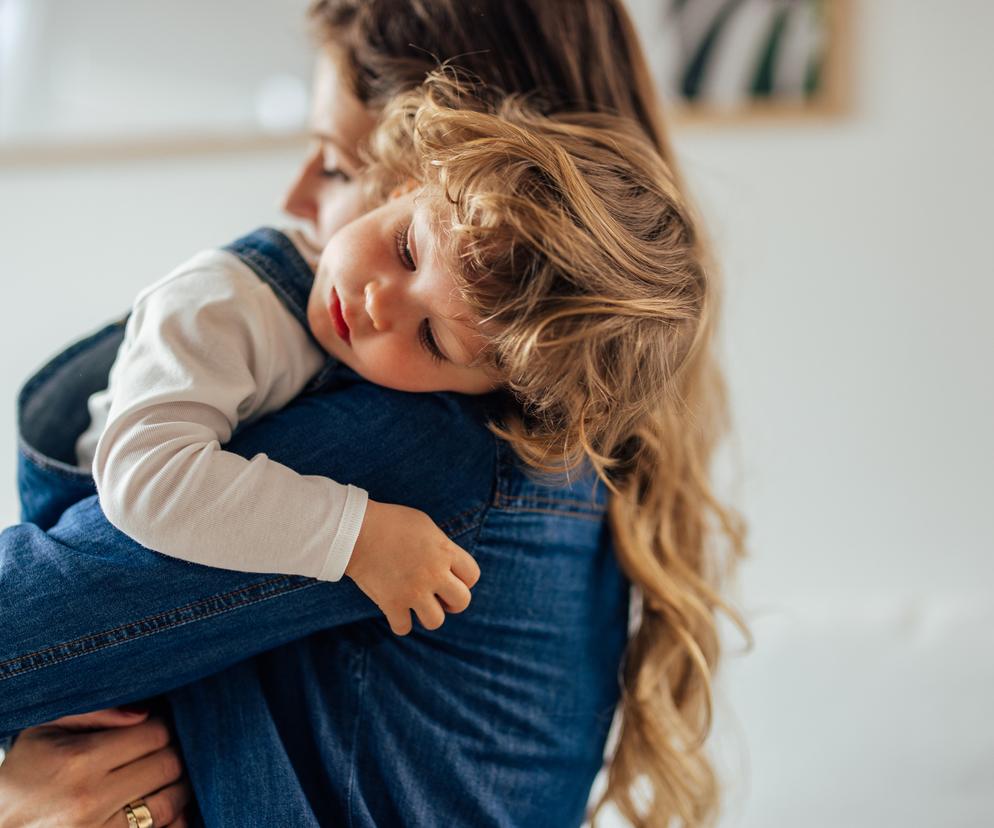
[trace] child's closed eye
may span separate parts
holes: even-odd
[[[398,255],[405,268],[413,272],[417,269],[417,264],[411,251],[409,235],[411,225],[409,224],[399,226],[395,234],[395,243]]]
[[[419,339],[423,347],[429,354],[435,362],[440,363],[447,359],[438,346],[433,333],[429,319],[424,319],[419,327]]]
[[[337,180],[343,183],[349,183],[352,179],[345,171],[340,168],[334,167],[336,168],[322,168],[321,175],[325,178],[331,180]]]

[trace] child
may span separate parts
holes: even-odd
[[[268,285],[228,251],[204,252],[137,296],[107,388],[90,398],[91,425],[77,443],[77,462],[92,471],[107,520],[139,542],[163,554],[215,567],[305,575],[330,581],[348,575],[383,610],[395,634],[410,632],[412,608],[427,629],[439,628],[445,611],[464,611],[480,572],[473,558],[449,540],[424,512],[369,500],[366,491],[321,477],[299,475],[260,454],[249,461],[221,448],[238,426],[279,408],[302,391],[331,354],[373,382],[402,390],[483,393],[497,386],[494,372],[471,363],[481,344],[465,303],[454,297],[451,262],[435,246],[425,210],[416,207],[412,185],[396,188],[384,203],[337,233],[321,258],[308,307],[310,331],[304,330]],[[296,245],[306,254],[306,242],[295,236]]]
[[[114,525],[148,547],[172,556],[208,565],[252,571],[276,571],[334,580],[347,573],[383,610],[396,634],[410,631],[409,609],[414,609],[426,628],[435,629],[443,622],[442,608],[459,613],[470,603],[469,589],[480,575],[474,559],[449,541],[426,515],[413,509],[368,501],[366,491],[317,476],[301,476],[260,454],[249,461],[220,448],[238,426],[286,404],[321,369],[334,345],[326,340],[335,335],[323,320],[316,320],[313,340],[270,285],[231,251],[202,252],[137,298],[107,388],[90,399],[91,425],[77,443],[78,462],[91,467],[105,514]],[[367,257],[375,251],[376,239],[365,239]],[[399,361],[405,343],[399,343],[391,357]],[[289,239],[271,230],[269,235],[289,246]],[[363,339],[351,314],[356,334],[354,347]],[[390,276],[382,266],[376,274],[381,281]],[[317,313],[329,319],[328,301]],[[430,368],[420,374],[422,383],[430,379]],[[357,273],[358,263],[342,271]],[[301,251],[306,243],[293,235]],[[285,292],[285,279],[274,287]],[[450,384],[461,388],[459,376]]]
[[[79,464],[91,468],[107,520],[143,545],[170,556],[221,568],[305,575],[333,582],[347,574],[384,612],[393,631],[402,636],[411,630],[410,609],[427,629],[439,628],[445,611],[462,612],[480,572],[471,556],[449,540],[427,515],[411,508],[372,501],[364,490],[321,477],[299,475],[261,454],[249,460],[221,449],[238,426],[279,408],[301,392],[331,354],[373,382],[400,390],[484,393],[497,387],[496,373],[472,362],[483,341],[469,320],[470,308],[455,296],[452,262],[436,243],[428,215],[409,183],[394,190],[381,205],[337,232],[322,254],[307,309],[310,331],[304,330],[272,290],[250,268],[226,251],[203,252],[137,296],[107,388],[90,399],[91,425],[76,444]],[[295,235],[292,239],[305,254],[308,244]]]
[[[402,390],[483,393],[506,385],[527,403],[550,391],[536,386],[527,369],[507,376],[502,366],[522,356],[507,349],[531,349],[534,368],[543,366],[542,336],[522,345],[512,332],[547,303],[551,311],[597,258],[596,250],[620,234],[639,258],[637,233],[672,235],[668,170],[635,124],[605,115],[538,116],[516,101],[487,106],[454,77],[434,72],[421,90],[394,102],[372,140],[373,179],[386,200],[335,234],[321,257],[308,304],[309,333],[296,324],[268,286],[224,252],[205,252],[139,296],[106,391],[92,399],[93,424],[78,446],[84,464],[96,433],[100,435],[92,455],[93,473],[108,520],[141,543],[165,554],[206,564],[252,571],[277,571],[334,580],[346,573],[385,613],[395,634],[409,632],[411,608],[429,630],[441,626],[445,611],[463,611],[479,574],[474,561],[419,511],[373,501],[360,489],[325,479],[298,475],[261,454],[249,461],[220,449],[238,425],[280,407],[300,392],[330,354],[372,382]],[[703,279],[697,277],[657,298],[659,312],[676,309],[668,340],[677,363],[687,350],[702,297]],[[585,301],[622,323],[627,305],[611,300],[613,274],[605,270]],[[605,206],[611,200],[607,226],[585,224],[584,215]],[[544,239],[534,235],[553,212]],[[638,208],[633,219],[616,211]],[[501,276],[488,288],[491,271]]]

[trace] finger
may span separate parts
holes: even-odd
[[[91,730],[130,726],[144,721],[149,715],[149,710],[114,708],[110,708],[87,713],[65,716],[48,723],[43,726],[52,726],[70,730]]]
[[[175,824],[176,821],[184,818],[184,811],[192,799],[192,792],[188,783],[184,780],[177,784],[170,785],[154,794],[145,797],[144,800],[151,814],[154,826],[165,826]]]
[[[458,554],[454,555],[451,566],[452,572],[471,589],[478,582],[480,575],[480,569],[477,563],[473,557],[460,548],[458,548]]]
[[[399,636],[404,636],[411,632],[412,628],[412,622],[409,609],[405,609],[387,614],[387,618],[393,633]]]
[[[188,782],[184,780],[176,784],[170,785],[149,796],[144,797],[144,801],[149,809],[155,826],[164,826],[173,824],[178,820],[183,818],[184,811],[192,799],[192,793]]]
[[[101,731],[90,734],[85,738],[90,739],[93,755],[93,761],[102,767],[113,769],[128,765],[145,756],[156,752],[167,746],[171,740],[171,735],[164,721],[157,716],[129,727]]]
[[[471,599],[471,592],[464,582],[450,574],[446,580],[436,593],[446,612],[459,613],[463,611],[469,606]]]
[[[163,827],[164,828],[189,828],[190,824],[185,815],[182,815],[174,821]]]
[[[414,608],[419,620],[424,628],[430,630],[435,630],[443,625],[445,618],[445,614],[437,599],[433,595],[418,603]]]
[[[148,797],[147,792],[160,790],[178,782],[183,775],[183,767],[178,752],[172,748],[165,748],[117,769],[108,775],[104,783],[109,801],[115,805],[114,811],[123,811],[124,806],[131,802]],[[113,811],[108,816],[113,816]]]
[[[130,800],[126,804],[137,801],[142,802],[148,807],[154,824],[158,828],[167,828],[186,824],[184,811],[192,799],[192,793],[188,781],[183,781],[166,787],[161,790]],[[104,828],[121,828],[128,824],[123,804],[105,824]]]

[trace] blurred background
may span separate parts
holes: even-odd
[[[752,554],[735,585],[734,600],[752,626],[757,647],[746,656],[732,632],[719,695],[714,752],[728,790],[722,825],[746,828],[994,825],[994,728],[987,708],[994,679],[994,346],[993,161],[994,5],[986,0],[741,0],[629,0],[670,108],[677,150],[722,256],[727,298],[722,342],[737,426],[717,469],[723,490],[750,519]],[[302,156],[311,58],[301,0],[175,0],[167,4],[144,1],[0,0],[0,435],[0,520],[16,521],[14,397],[23,379],[63,345],[126,310],[137,291],[204,247],[218,246],[260,224],[281,222],[278,200]]]

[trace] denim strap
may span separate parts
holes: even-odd
[[[272,228],[262,227],[223,247],[237,257],[253,270],[264,282],[268,284],[313,340],[307,320],[306,309],[314,277],[314,273],[298,250],[286,235]]]

